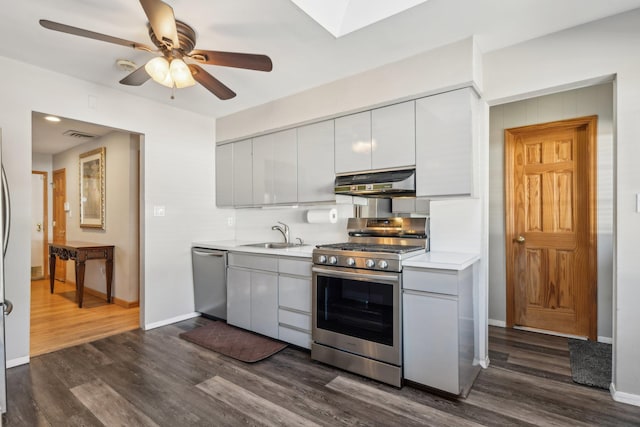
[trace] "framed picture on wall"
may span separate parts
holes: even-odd
[[[80,223],[80,227],[85,228],[94,228],[105,229],[105,164],[106,148],[103,147],[84,153],[79,156]]]

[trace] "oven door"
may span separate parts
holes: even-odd
[[[401,274],[335,267],[325,268],[313,266],[313,319],[312,336],[313,342],[373,359],[400,366],[402,358],[401,347],[401,311],[400,307],[401,281]]]

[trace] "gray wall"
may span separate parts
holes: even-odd
[[[496,106],[490,108],[489,213],[489,314],[490,322],[499,325],[506,321],[505,239],[504,202],[504,129],[577,117],[598,114],[597,135],[597,172],[598,222],[597,226],[598,292],[598,339],[610,340],[612,336],[613,227],[613,83],[608,83],[595,86],[548,95]]]

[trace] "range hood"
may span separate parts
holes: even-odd
[[[336,176],[334,190],[335,194],[350,195],[365,197],[383,197],[406,196],[415,196],[415,169],[409,170],[399,170],[379,172],[370,172],[347,175]]]

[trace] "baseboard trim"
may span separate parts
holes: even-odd
[[[491,326],[495,326],[499,327],[506,328],[506,322],[501,320],[492,319],[488,319],[488,325]]]
[[[144,331],[149,330],[168,325],[200,316],[200,313],[196,312],[192,312],[187,314],[164,320],[144,325]]]
[[[598,336],[597,341],[602,343],[611,344],[612,344],[612,338],[610,337]]]
[[[29,356],[25,356],[25,357],[16,358],[12,359],[6,361],[6,369],[27,364],[31,361],[30,360]]]
[[[610,388],[610,392],[612,397],[615,401],[636,406],[640,406],[640,395],[617,391],[615,387],[614,383],[611,383]]]
[[[489,357],[488,356],[484,359],[480,359],[474,358],[473,362],[471,363],[474,365],[478,365],[482,367],[483,369],[487,369],[489,367],[490,361]]]
[[[139,306],[139,301],[127,301],[120,299],[116,297],[111,297],[114,304],[124,308],[133,308]],[[93,296],[95,296],[105,300],[107,299],[106,293],[101,292],[94,289],[88,288],[85,287],[84,292]]]

